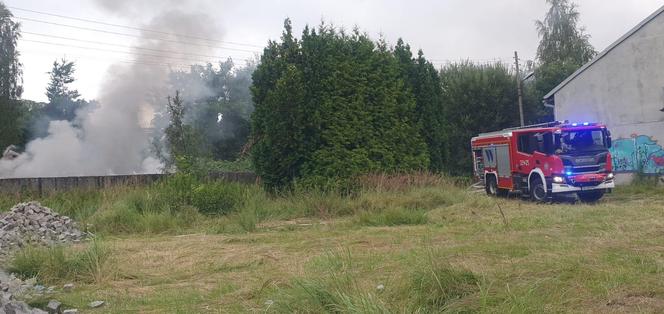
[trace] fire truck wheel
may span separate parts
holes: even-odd
[[[486,179],[485,188],[487,195],[493,196],[497,195],[498,188],[497,186],[497,182],[495,176],[491,175],[487,175]]]
[[[578,192],[577,194],[579,198],[580,201],[586,203],[593,203],[598,201],[598,200],[602,198],[605,192],[602,190],[596,190],[598,191],[594,191]]]
[[[538,176],[531,181],[530,188],[530,193],[532,200],[534,200],[538,202],[545,202],[547,199],[547,192],[545,187],[542,181]]]

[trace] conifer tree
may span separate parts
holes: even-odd
[[[419,50],[417,58],[413,58],[409,45],[405,44],[402,39],[399,39],[394,49],[394,53],[400,64],[401,71],[401,75],[405,78],[407,87],[412,91],[416,100],[416,104],[414,120],[418,127],[421,137],[425,140],[429,154],[430,166],[431,171],[437,172],[442,171],[445,152],[445,139],[444,120],[442,98],[442,88],[439,74],[432,64],[424,58],[423,50]]]
[[[415,117],[416,102],[411,91],[406,86],[397,59],[384,41],[374,42],[357,29],[347,33],[324,24],[315,29],[306,27],[300,40],[294,38],[290,21],[286,20],[281,43],[271,42],[265,50],[254,76],[252,91],[256,108],[252,116],[254,145],[252,153],[255,169],[269,188],[286,188],[296,180],[308,185],[324,186],[332,182],[345,182],[360,174],[371,172],[393,172],[427,168],[429,160],[426,145],[420,136]]]

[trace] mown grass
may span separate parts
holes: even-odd
[[[118,218],[108,218],[108,222],[120,221],[117,226],[100,229],[106,236],[103,243],[113,258],[108,260],[103,272],[114,274],[99,281],[83,276],[52,276],[51,282],[76,281],[77,289],[72,293],[52,296],[73,307],[83,308],[91,300],[102,299],[109,303],[97,312],[166,312],[170,313],[239,312],[311,313],[316,312],[397,313],[483,312],[488,313],[609,312],[664,312],[664,254],[661,249],[664,237],[664,189],[655,187],[621,187],[596,205],[562,203],[537,204],[517,199],[496,199],[466,190],[462,184],[443,178],[398,178],[388,177],[366,185],[356,194],[349,196],[313,191],[275,196],[255,193],[248,187],[249,196],[224,215],[204,214],[192,205],[172,210],[156,211],[140,203],[150,198],[138,196],[139,206],[124,194],[117,199],[100,197],[105,205],[85,217],[92,223],[102,211],[117,212],[112,204],[143,216],[153,213],[173,216],[188,208],[192,221],[156,228],[117,229],[131,224]]]

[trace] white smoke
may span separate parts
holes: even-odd
[[[175,93],[166,86],[170,69],[165,65],[188,63],[179,59],[192,54],[211,54],[205,46],[185,44],[181,42],[211,44],[178,34],[193,34],[208,38],[220,38],[221,34],[217,28],[214,20],[202,13],[187,13],[183,10],[173,11],[162,10],[143,28],[169,33],[169,35],[142,32],[142,37],[134,46],[136,64],[118,64],[111,67],[102,86],[98,106],[77,113],[77,127],[66,121],[51,121],[46,137],[34,140],[27,145],[24,153],[12,160],[0,160],[0,177],[33,177],[157,173],[163,166],[150,150],[150,141],[152,130],[148,128],[155,112],[159,112],[164,107],[167,95]],[[98,0],[102,8],[126,10],[139,1],[120,1]],[[158,8],[147,12],[159,12]],[[173,3],[169,1],[160,4]],[[120,2],[125,5],[117,6]],[[113,11],[118,14],[123,12]]]

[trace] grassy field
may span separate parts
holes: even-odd
[[[89,312],[103,313],[292,312],[402,313],[475,312],[505,313],[578,312],[664,312],[664,189],[637,185],[620,188],[596,205],[559,203],[539,204],[517,199],[494,199],[466,189],[463,184],[437,177],[421,175],[412,177],[375,177],[367,179],[358,193],[345,197],[327,193],[301,192],[273,197],[254,187],[230,186],[195,186],[179,207],[159,199],[164,186],[90,193],[76,192],[43,198],[45,204],[75,217],[99,235],[95,241],[72,248],[28,249],[20,252],[12,263],[13,270],[49,284],[76,283],[74,292],[54,295],[68,307],[84,309],[91,300],[106,300],[107,306]],[[222,200],[209,200],[205,188],[227,196]],[[17,198],[6,198],[0,201],[7,209]],[[220,216],[215,204],[225,208]],[[34,305],[48,300],[33,300]]]

